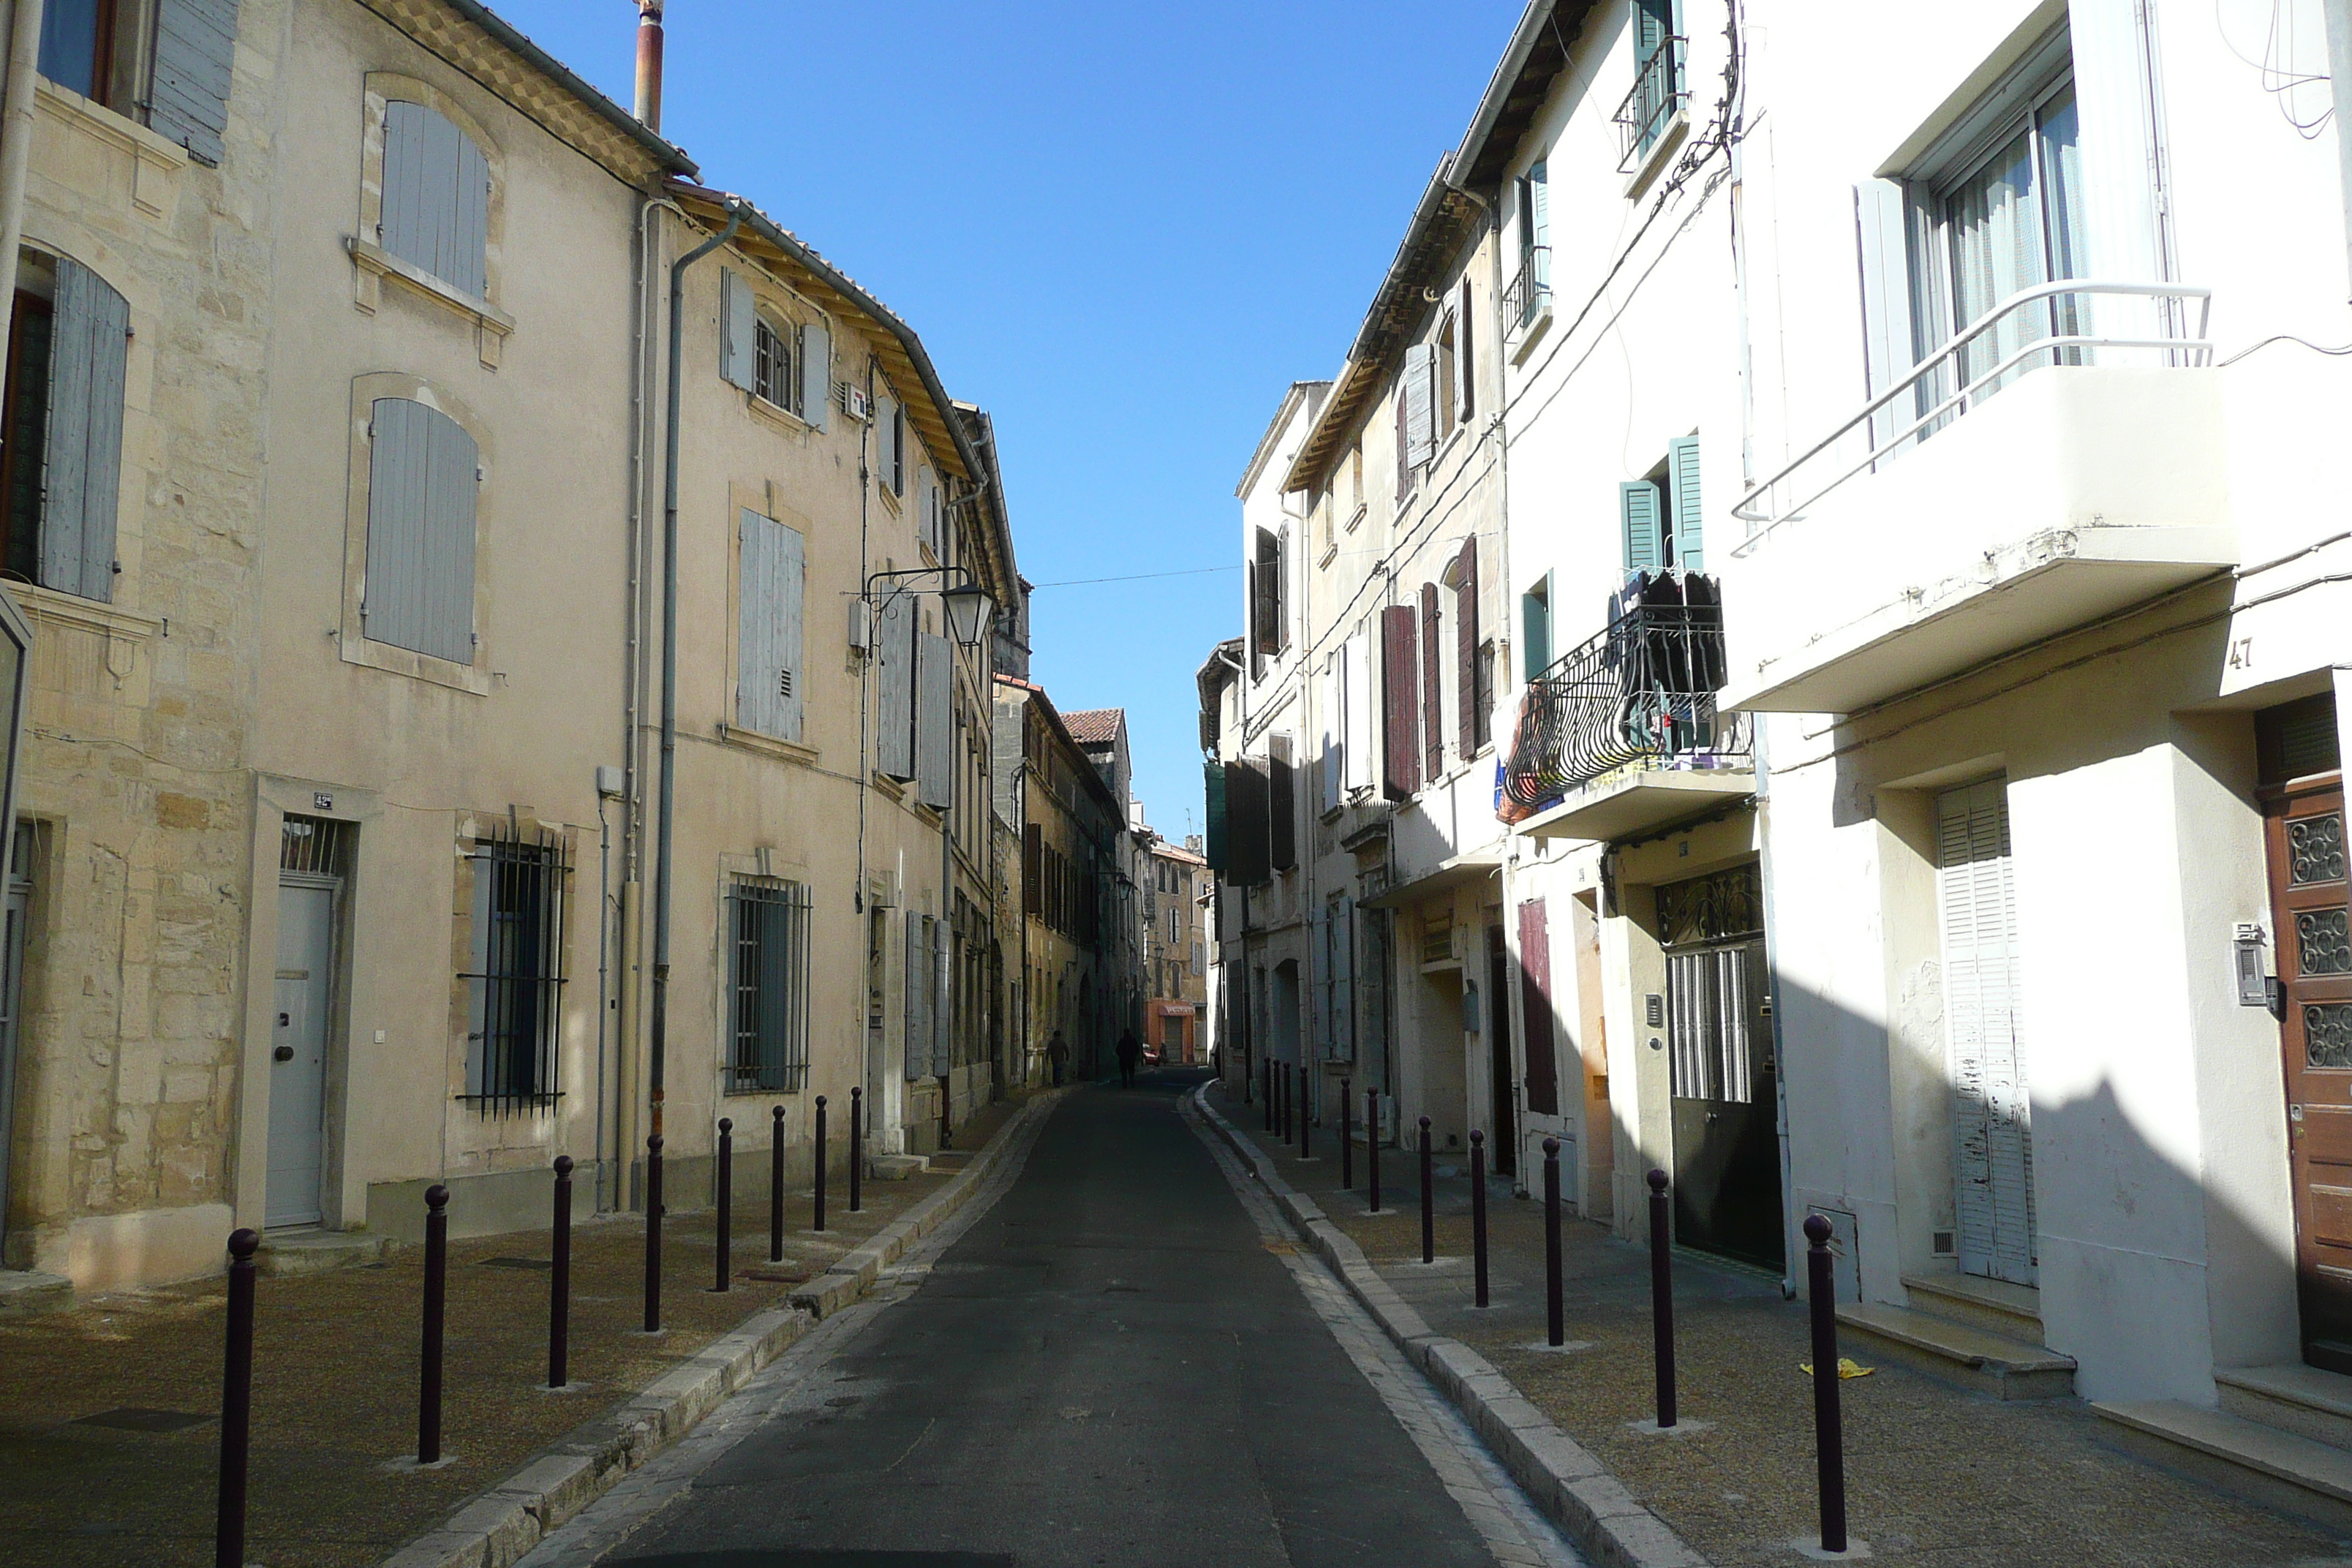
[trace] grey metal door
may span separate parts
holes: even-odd
[[[301,873],[281,873],[270,1085],[266,1224],[274,1226],[318,1224],[322,1217],[326,1080],[333,967],[335,916],[340,879]]]

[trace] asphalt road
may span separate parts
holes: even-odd
[[[1456,1481],[1450,1493],[1424,1448],[1400,1422],[1393,1376],[1385,1401],[1226,1178],[1179,1112],[1178,1097],[1200,1074],[1148,1074],[1136,1089],[1086,1089],[1051,1114],[1017,1182],[933,1262],[927,1279],[842,1347],[817,1394],[768,1416],[692,1477],[604,1562],[645,1568],[941,1568],[982,1564],[1281,1568],[1491,1568],[1498,1556],[1465,1516],[1460,1462],[1441,1453]]]

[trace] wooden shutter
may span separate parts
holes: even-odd
[[[1031,822],[1023,830],[1023,894],[1024,913],[1043,918],[1044,878],[1044,850],[1041,824]]]
[[[781,739],[796,741],[801,737],[803,697],[801,686],[804,583],[804,542],[799,531],[746,508],[740,514],[741,547],[739,566],[738,722],[745,728]]]
[[[799,329],[803,381],[803,405],[800,413],[806,422],[820,431],[827,427],[832,395],[830,369],[832,353],[829,329],[822,323],[813,323]]]
[[[1702,508],[1698,437],[1694,436],[1675,439],[1669,446],[1669,483],[1672,487],[1672,510],[1675,565],[1692,572],[1704,572]]]
[[[1227,765],[1213,760],[1203,763],[1205,842],[1206,858],[1212,871],[1223,875],[1230,870],[1229,828],[1225,786]]]
[[[1297,807],[1294,740],[1287,734],[1269,736],[1268,777],[1268,837],[1270,867],[1275,870],[1290,870],[1297,866]]]
[[[153,68],[149,96],[149,124],[158,134],[183,146],[198,162],[217,167],[222,159],[226,107],[232,90],[238,0],[159,0],[156,15]]]
[[[1392,800],[1403,800],[1420,788],[1417,685],[1418,667],[1415,612],[1409,605],[1386,607],[1381,613],[1383,647],[1382,669],[1384,740],[1384,794]]]
[[[1344,760],[1344,679],[1339,651],[1328,655],[1321,685],[1319,766],[1321,809],[1328,814],[1341,805]]]
[[[380,243],[384,250],[478,300],[487,293],[488,163],[478,147],[446,116],[415,101],[393,100],[386,108]]]
[[[1436,584],[1424,582],[1420,594],[1421,620],[1420,641],[1423,665],[1422,699],[1425,778],[1434,781],[1444,773],[1443,670],[1440,600]]]
[[[471,664],[478,451],[472,438],[446,415],[410,399],[379,399],[373,404],[368,538],[361,607],[364,637],[460,664]]]
[[[1477,540],[1475,535],[1465,539],[1454,565],[1457,740],[1464,759],[1475,756],[1486,739],[1486,724],[1478,678],[1480,631],[1478,609]]]
[[[94,272],[68,258],[58,257],[53,316],[38,576],[42,584],[81,597],[110,603],[113,584],[127,348],[130,333],[127,301]]]
[[[747,280],[733,269],[720,268],[720,372],[724,380],[746,391],[756,392],[756,306],[753,293]]]
[[[914,748],[917,617],[916,602],[909,594],[893,593],[887,600],[882,615],[878,671],[880,676],[876,764],[883,773],[903,780],[916,776]]]
[[[1937,888],[1941,916],[1944,1008],[1954,1095],[1958,1247],[1961,1270],[2029,1285],[2037,1282],[2037,1256],[2027,1077],[2020,1026],[2020,950],[2004,780],[1996,779],[1941,794],[1937,800]]]
[[[1244,758],[1224,764],[1224,797],[1228,831],[1229,881],[1238,886],[1260,885],[1271,881],[1268,773],[1264,761]]]
[[[930,920],[913,910],[905,911],[905,1024],[903,1069],[906,1079],[921,1078],[929,1065],[931,1031],[930,1019],[931,1005]]]
[[[928,632],[919,632],[916,657],[916,760],[919,797],[923,804],[945,811],[953,801],[953,668],[950,644],[946,637]]]
[[[1628,573],[1643,570],[1655,571],[1663,566],[1659,492],[1655,485],[1647,479],[1623,482],[1620,485],[1623,568]]]
[[[1529,1113],[1555,1117],[1559,1115],[1559,1093],[1551,978],[1551,961],[1547,904],[1539,899],[1524,901],[1519,907],[1519,959],[1525,1029],[1525,1083]],[[1494,998],[1496,1005],[1503,1005],[1503,998]]]

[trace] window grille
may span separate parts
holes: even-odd
[[[502,1115],[549,1105],[560,1097],[559,1041],[564,949],[562,933],[571,863],[562,835],[546,828],[525,832],[511,820],[492,826],[467,852],[474,876],[473,970],[464,974],[471,991],[466,1099],[477,1102],[486,1113]]]
[[[730,1093],[798,1092],[803,1088],[807,1066],[809,963],[812,898],[807,886],[766,879],[739,878],[726,894],[730,997],[728,1083]]]
[[[280,870],[333,877],[347,876],[344,848],[346,825],[331,820],[289,814],[282,820]]]

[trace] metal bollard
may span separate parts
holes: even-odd
[[[1273,1062],[1269,1059],[1261,1063],[1262,1091],[1260,1095],[1264,1124],[1263,1131],[1269,1134],[1274,1131],[1275,1116]]]
[[[442,1373],[446,1290],[448,1189],[436,1183],[425,1194],[429,1214],[426,1218],[417,1464],[429,1466],[441,1458]]]
[[[1378,1090],[1368,1089],[1366,1092],[1367,1101],[1368,1162],[1368,1213],[1378,1213],[1381,1207],[1380,1164],[1380,1120],[1378,1103]]]
[[[1351,1100],[1351,1079],[1344,1075],[1340,1079],[1340,1116],[1339,1142],[1342,1171],[1342,1190],[1352,1190]]]
[[[848,1208],[851,1213],[862,1212],[863,1147],[864,1140],[862,1087],[852,1087],[852,1124],[850,1139],[850,1163],[848,1174]]]
[[[253,1260],[261,1238],[255,1230],[241,1227],[228,1237],[227,1303],[217,1493],[215,1568],[244,1568],[256,1296],[256,1267]]]
[[[1419,1163],[1421,1186],[1420,1191],[1423,1250],[1422,1261],[1425,1264],[1433,1263],[1433,1152],[1430,1141],[1431,1119],[1424,1115],[1418,1119],[1420,1136]]]
[[[1675,1368],[1671,1247],[1672,1232],[1667,1173],[1655,1168],[1646,1177],[1650,1190],[1650,1237],[1655,1376],[1656,1426],[1663,1430],[1676,1426]]]
[[[555,1160],[551,1237],[548,1387],[560,1390],[568,1382],[568,1318],[571,1258],[572,1177],[575,1165],[572,1157],[563,1154]]]
[[[1543,1142],[1548,1345],[1557,1349],[1565,1343],[1561,1254],[1559,1140],[1547,1136]]]
[[[650,1334],[660,1331],[661,1288],[662,1198],[662,1134],[655,1133],[647,1136],[646,1230],[643,1331]]]
[[[1848,1546],[1844,1489],[1841,1399],[1832,1259],[1828,1245],[1832,1233],[1832,1223],[1821,1214],[1811,1214],[1802,1226],[1809,1244],[1807,1259],[1811,1320],[1822,1549],[1828,1552],[1844,1552]]]
[[[779,1104],[772,1108],[771,1193],[770,1197],[771,1262],[780,1262],[782,1258],[784,1215],[784,1128],[785,1108]]]
[[[1298,1131],[1298,1157],[1302,1160],[1312,1158],[1313,1099],[1310,1077],[1307,1066],[1302,1062],[1299,1071],[1301,1100]]]
[[[714,1293],[727,1292],[730,1287],[731,1259],[731,1119],[723,1117],[719,1120],[715,1202],[716,1211],[716,1251]]]
[[[1482,1131],[1474,1129],[1470,1134],[1474,1255],[1475,1306],[1484,1309],[1489,1305],[1489,1290],[1485,1136]]]
[[[825,1230],[827,1100],[819,1094],[814,1100],[813,1230],[821,1233]]]

